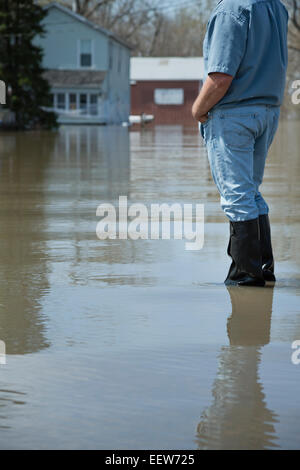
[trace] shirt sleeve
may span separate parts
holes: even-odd
[[[207,73],[220,72],[233,76],[235,76],[239,67],[245,52],[247,39],[248,27],[248,22],[246,18],[238,18],[227,12],[220,12],[214,16],[209,23],[207,31],[207,42],[208,60]]]

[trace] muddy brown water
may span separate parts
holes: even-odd
[[[229,264],[227,254],[228,224],[219,206],[218,196],[211,177],[202,140],[195,130],[174,126],[155,127],[141,132],[119,127],[63,127],[57,132],[1,133],[0,140],[0,338],[6,344],[6,364],[0,364],[0,448],[8,449],[241,449],[300,448],[300,365],[292,362],[292,343],[300,339],[300,145],[299,122],[282,121],[268,158],[263,191],[270,205],[277,278],[276,288],[225,289],[223,283]],[[116,205],[121,194],[130,202],[154,203],[201,203],[205,205],[205,242],[201,251],[187,251],[183,240],[99,240],[96,235],[96,207],[104,202]]]

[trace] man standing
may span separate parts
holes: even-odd
[[[193,104],[192,113],[195,119],[201,123],[200,128],[206,144],[212,175],[221,197],[221,205],[230,222],[230,239],[227,252],[232,259],[232,263],[225,281],[225,285],[245,285],[264,286],[266,281],[275,282],[273,257],[268,213],[269,209],[259,190],[262,181],[267,153],[276,131],[284,92],[287,63],[287,30],[288,12],[280,0],[221,0],[213,12],[208,23],[203,48],[206,79],[199,95]]]

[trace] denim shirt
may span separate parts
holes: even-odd
[[[280,0],[221,0],[213,11],[208,23],[203,48],[205,75],[215,72],[222,72],[230,75],[234,78],[226,94],[214,107],[215,108],[239,105],[260,104],[266,104],[278,106],[282,104],[285,85],[287,64],[287,34],[288,12]]]

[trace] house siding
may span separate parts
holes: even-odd
[[[99,123],[113,123],[118,124],[129,120],[130,106],[130,85],[129,66],[131,53],[130,49],[104,32],[94,29],[91,25],[85,24],[69,13],[65,12],[53,5],[48,8],[48,13],[44,21],[46,35],[38,38],[35,42],[44,50],[43,65],[44,69],[65,70],[96,70],[106,72],[103,82],[99,85],[98,90],[101,95],[99,99]],[[81,40],[92,40],[92,54],[93,60],[92,67],[84,68],[80,67],[79,58],[79,45]],[[65,91],[66,93],[73,92],[71,88],[60,89],[53,88],[51,92],[56,93]],[[120,73],[118,69],[118,56],[120,52],[122,57],[122,66]],[[113,50],[113,67],[109,68],[111,46]],[[83,93],[91,91],[83,85],[77,91]],[[68,122],[67,116],[60,116],[59,122]],[[93,123],[98,119],[92,118]]]
[[[107,70],[108,66],[108,56],[107,52],[108,46],[108,37],[103,34],[84,24],[64,12],[53,7],[48,9],[48,14],[44,21],[46,32],[46,37],[41,39],[44,51],[43,67],[53,69],[75,69],[79,68],[78,55],[78,41],[81,39],[88,39],[93,41],[94,45],[94,53],[93,57],[94,61],[92,69],[97,70]]]

